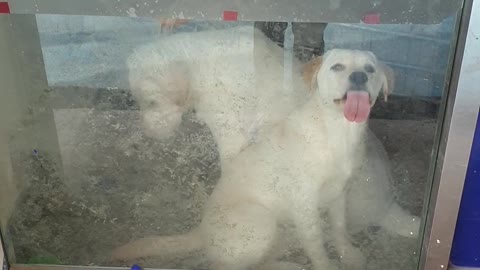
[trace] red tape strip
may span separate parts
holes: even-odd
[[[237,21],[238,19],[238,12],[234,11],[224,11],[223,14],[223,20],[226,21]]]
[[[10,11],[8,2],[0,2],[0,14],[10,14]]]
[[[380,14],[376,13],[372,14],[368,14],[363,17],[363,22],[367,24],[380,24]]]

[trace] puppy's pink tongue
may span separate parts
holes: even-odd
[[[344,105],[344,115],[347,120],[353,122],[361,123],[366,121],[369,115],[371,106],[370,105],[370,101],[369,94],[364,91],[348,91],[347,94],[346,101]]]

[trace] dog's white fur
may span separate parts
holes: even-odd
[[[349,182],[349,186],[347,192],[347,224],[351,233],[356,233],[371,225],[380,226],[393,235],[397,234],[406,237],[413,238],[417,238],[419,232],[421,220],[420,218],[409,214],[397,204],[393,197],[394,191],[392,185],[393,180],[388,156],[380,140],[369,130],[366,135],[366,151],[365,155],[362,159],[359,167],[355,169]]]
[[[295,90],[283,89],[283,82],[280,76],[283,72],[283,51],[260,33],[249,27],[184,35],[180,34],[138,50],[129,60],[130,78],[133,92],[140,104],[146,132],[157,139],[171,136],[181,120],[182,113],[194,106],[198,117],[209,126],[217,142],[222,162],[222,177],[207,206],[204,218],[200,227],[184,235],[167,237],[147,238],[120,248],[115,253],[117,258],[124,259],[188,251],[205,247],[219,269],[241,269],[260,262],[273,240],[277,219],[287,217],[295,222],[303,244],[316,269],[326,268],[329,263],[322,249],[321,220],[316,210],[318,206],[331,208],[329,212],[333,221],[333,237],[347,265],[362,265],[362,256],[345,237],[345,202],[344,189],[353,169],[362,173],[361,159],[365,143],[365,124],[347,123],[337,105],[331,105],[333,99],[341,97],[347,88],[347,73],[341,75],[328,72],[328,68],[317,69],[313,80],[315,91],[301,108],[290,113],[308,98],[308,91],[299,76],[293,76]],[[341,62],[348,66],[347,72],[359,68],[368,62],[378,66],[377,75],[368,80],[372,98],[376,98],[381,87],[386,85],[386,77],[373,54],[351,51],[335,50],[326,57],[325,67],[332,61]],[[361,220],[366,226],[371,220],[398,230],[403,224],[395,227],[395,220],[412,220],[395,204],[381,218]],[[407,236],[419,229],[397,231]],[[247,148],[253,138],[262,141]],[[295,73],[299,75],[299,63],[294,63]],[[375,174],[382,175],[381,167]],[[384,188],[387,182],[379,185]]]
[[[238,154],[261,130],[268,130],[274,124],[285,118],[289,112],[305,98],[307,90],[300,81],[294,84],[303,86],[295,92],[283,88],[283,51],[260,32],[250,27],[237,27],[232,29],[173,35],[156,43],[144,46],[136,51],[128,60],[129,77],[132,93],[140,104],[145,133],[155,138],[162,139],[173,135],[181,120],[182,114],[189,109],[194,108],[198,118],[204,121],[211,130],[217,143],[222,161]],[[294,76],[297,80],[301,80],[300,76]],[[295,71],[299,74],[300,70]]]

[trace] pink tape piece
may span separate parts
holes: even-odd
[[[223,20],[226,21],[237,21],[238,19],[238,12],[234,11],[224,11],[223,14]]]
[[[376,13],[371,13],[373,14],[368,14],[364,16],[362,21],[367,24],[380,24],[380,14]]]
[[[10,14],[10,11],[8,2],[0,2],[0,14]]]

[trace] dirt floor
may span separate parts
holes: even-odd
[[[194,113],[186,114],[176,137],[161,142],[144,137],[139,124],[138,111],[119,107],[114,110],[107,110],[97,103],[97,109],[57,109],[54,114],[59,144],[58,153],[43,152],[35,149],[25,150],[15,149],[15,145],[23,144],[21,140],[13,144],[11,151],[17,169],[16,174],[22,191],[5,236],[8,243],[13,243],[14,259],[16,263],[44,263],[86,265],[112,265],[108,258],[110,251],[117,246],[146,235],[163,235],[184,232],[199,223],[202,207],[220,175],[215,144],[207,127],[195,119]],[[412,101],[393,101],[389,107],[378,105],[372,116],[379,118],[370,121],[371,128],[384,145],[391,160],[394,179],[395,196],[400,204],[413,214],[420,215],[425,198],[425,190],[436,126],[430,107],[420,112],[409,111]],[[413,269],[418,255],[418,241],[389,235],[382,230],[370,228],[355,237],[368,259],[368,269]],[[144,266],[160,268],[202,267],[197,256],[193,255],[189,259],[168,261],[160,258],[138,261]],[[294,250],[286,256],[298,262],[307,264],[307,260],[299,250]],[[60,154],[62,163],[54,163],[54,154]],[[388,113],[391,109],[396,110],[396,114]],[[422,103],[418,103],[415,108],[420,108]]]

